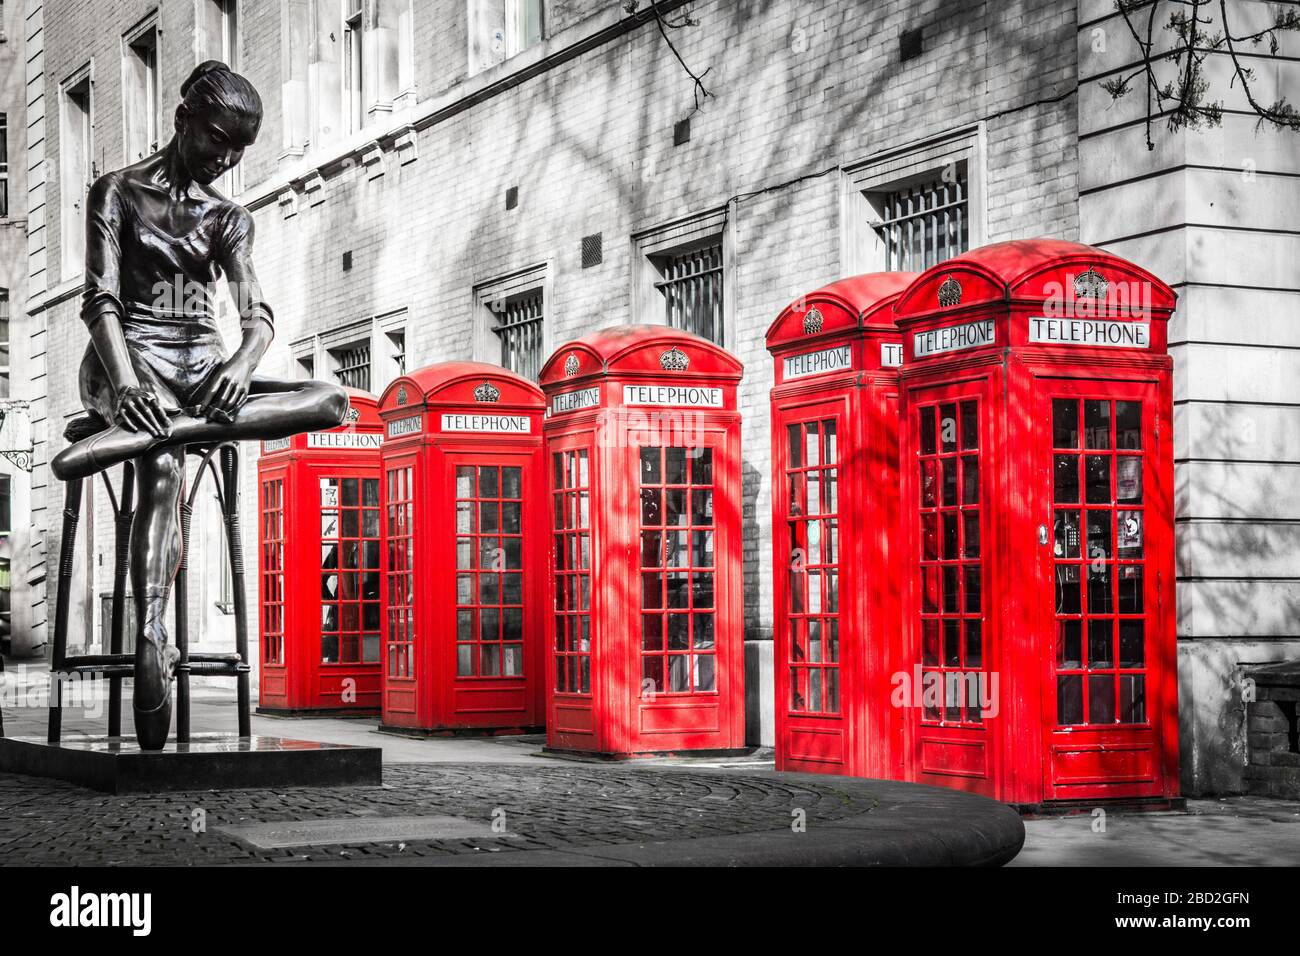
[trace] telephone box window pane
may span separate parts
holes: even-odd
[[[965,622],[966,628],[966,645],[964,666],[971,668],[982,668],[982,623],[978,620],[968,620]]]
[[[1126,668],[1139,668],[1145,666],[1144,620],[1122,620],[1119,625],[1120,645],[1120,666]]]
[[[964,540],[963,557],[967,559],[976,559],[980,557],[980,539],[979,512],[963,512],[963,526]]]
[[[713,484],[713,450],[709,448],[695,448],[691,450],[693,455],[692,474],[692,483],[698,486]]]
[[[940,459],[942,475],[942,502],[944,506],[957,505],[957,461],[953,458]]]
[[[1120,723],[1146,723],[1145,704],[1145,676],[1141,674],[1121,674],[1119,678],[1120,702]]]
[[[923,560],[930,561],[938,560],[939,556],[938,547],[938,530],[939,518],[938,514],[931,512],[921,514],[922,528],[922,554]]]
[[[940,449],[942,453],[949,453],[957,450],[957,440],[958,424],[955,404],[948,403],[940,406],[939,413],[940,420],[939,425]]]
[[[473,645],[465,644],[457,646],[457,676],[462,677],[474,676],[473,663]]]
[[[679,447],[670,447],[665,450],[665,483],[677,485],[686,484],[686,449]]]
[[[656,614],[642,615],[642,645],[644,651],[663,651],[663,621],[661,616]]]
[[[683,654],[669,655],[669,691],[673,693],[686,693],[690,691],[688,665],[690,656]]]
[[[1116,428],[1116,448],[1121,449],[1137,450],[1142,448],[1141,413],[1141,402],[1116,401],[1115,406]]]
[[[813,663],[822,663],[824,659],[822,647],[822,639],[821,622],[816,619],[808,620],[808,662]]]
[[[643,567],[654,568],[662,566],[663,542],[662,532],[654,531],[643,531],[641,535],[641,562]]]
[[[380,649],[380,635],[377,633],[363,635],[362,646],[362,654],[363,662],[368,663],[376,663],[379,661]]]
[[[787,447],[790,458],[790,468],[795,469],[803,467],[802,452],[802,426],[797,424],[787,425]],[[642,455],[646,454],[643,449]]]
[[[664,677],[664,660],[662,656],[643,656],[643,689],[653,693],[658,693],[665,690]]]
[[[681,613],[674,613],[667,616],[668,647],[670,651],[688,650],[690,645],[689,636],[689,616]]]
[[[1105,400],[1085,400],[1084,405],[1084,421],[1085,447],[1089,449],[1111,449],[1111,440],[1110,402]]]
[[[1055,503],[1079,503],[1079,472],[1078,455],[1054,455],[1053,486],[1054,490],[1053,499]]]
[[[714,647],[715,641],[714,614],[709,613],[694,615],[694,629],[693,640],[695,649],[710,649]]]
[[[713,575],[708,573],[696,573],[693,578],[694,584],[692,598],[692,604],[694,608],[711,609],[714,605],[714,596]]]
[[[935,566],[922,566],[922,607],[923,613],[937,613],[939,609],[939,569]]]
[[[934,459],[924,459],[920,464],[921,502],[923,507],[934,507],[937,503],[937,482],[936,478],[937,464]]]
[[[960,425],[961,435],[961,450],[973,450],[979,448],[978,433],[978,426],[977,403],[973,401],[963,401],[960,405],[961,421]]]
[[[1122,614],[1138,614],[1143,613],[1143,597],[1144,583],[1143,568],[1139,565],[1121,567],[1118,576],[1118,611]]]
[[[1088,556],[1089,560],[1106,559],[1111,558],[1111,511],[1092,510],[1087,513],[1087,542]]]
[[[819,436],[817,426],[811,423],[805,427],[805,467],[818,467],[821,463],[819,449]]]
[[[1080,588],[1079,586],[1081,577],[1079,565],[1058,565],[1056,569],[1056,610],[1058,614],[1081,614]]]
[[[1138,456],[1117,456],[1116,471],[1116,501],[1123,503],[1141,503],[1143,494],[1142,457]]]
[[[1112,621],[1108,619],[1093,619],[1088,622],[1089,647],[1088,652],[1088,661],[1090,669],[1108,669],[1114,667],[1113,652],[1113,636]]]
[[[942,516],[943,530],[943,560],[956,560],[958,556],[958,514],[954,512],[944,512]],[[924,517],[933,517],[931,514]]]
[[[503,676],[510,677],[518,677],[523,676],[523,649],[521,644],[507,644],[502,647],[503,659]]]
[[[1105,568],[1090,568],[1088,572],[1088,612],[1093,615],[1113,613],[1112,587],[1109,571]]]
[[[1083,707],[1082,694],[1083,676],[1076,674],[1069,675],[1059,675],[1057,679],[1057,702],[1058,714],[1057,719],[1059,725],[1075,725],[1083,723]]]
[[[922,622],[922,661],[925,666],[939,666],[939,621],[935,619],[927,619]]]
[[[643,526],[655,526],[661,524],[661,492],[657,489],[643,489],[641,491],[641,522]]]
[[[1086,501],[1090,504],[1110,504],[1112,501],[1110,475],[1111,460],[1109,456],[1087,456],[1085,460],[1086,484]]]
[[[943,578],[943,613],[958,613],[959,609],[958,568],[954,566],[946,566],[942,568]]]
[[[1079,404],[1077,400],[1069,399],[1053,399],[1052,406],[1053,447],[1063,449],[1077,449],[1079,445],[1079,430],[1078,426]]]
[[[1079,558],[1081,545],[1079,521],[1080,516],[1078,511],[1067,511],[1059,510],[1055,512],[1054,531],[1054,555],[1058,558]]]
[[[981,568],[977,565],[968,565],[964,567],[965,589],[965,612],[977,614],[981,611]]]
[[[1115,684],[1113,675],[1093,675],[1088,678],[1088,724],[1109,724],[1115,722]]]
[[[961,622],[955,619],[945,619],[943,623],[944,639],[944,665],[948,667],[955,667],[960,666],[960,641],[961,637],[960,626]]]
[[[919,411],[920,416],[921,434],[920,451],[922,455],[932,455],[936,453],[935,409],[931,408],[924,408]]]
[[[322,663],[334,663],[338,662],[339,645],[339,638],[337,634],[326,634],[321,637],[322,657]]]
[[[657,609],[663,607],[662,578],[661,574],[645,573],[642,577],[642,607],[646,609]]]
[[[964,456],[962,460],[962,475],[963,479],[962,496],[962,503],[966,505],[979,504],[979,485],[980,481],[979,460],[976,456]]]

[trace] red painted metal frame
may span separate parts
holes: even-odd
[[[388,386],[379,403],[385,430],[381,491],[384,630],[382,728],[405,733],[428,734],[535,732],[544,724],[543,628],[545,623],[547,511],[545,507],[542,440],[543,396],[535,384],[496,365],[449,361],[402,375]],[[519,468],[522,485],[520,540],[522,584],[523,675],[457,675],[458,575],[472,569],[459,568],[457,544],[457,467]],[[412,558],[410,603],[414,640],[408,674],[393,643],[400,635],[400,595],[393,592],[400,579],[394,536],[406,530],[393,524],[393,474],[409,467],[411,474],[410,501]],[[504,419],[527,427],[501,431]]]
[[[1170,287],[1137,266],[1103,250],[1058,240],[1038,239],[989,245],[948,261],[923,273],[899,299],[894,313],[904,341],[900,447],[902,488],[900,568],[906,579],[903,609],[905,664],[921,669],[920,502],[920,410],[941,403],[978,399],[984,670],[999,680],[988,716],[978,724],[925,720],[922,707],[907,706],[906,762],[908,779],[974,791],[1026,807],[1065,801],[1177,797],[1179,786],[1173,532],[1172,363],[1167,353],[1166,325],[1176,302]],[[1141,445],[1144,451],[1146,719],[1139,723],[1060,727],[1055,709],[1056,599],[1053,566],[1054,527],[1051,399],[1070,397],[1143,401]],[[1047,316],[1149,324],[1149,343],[1144,347],[1030,341],[1030,318]],[[918,339],[929,331],[985,320],[992,321],[993,342],[964,349],[917,356]],[[1101,286],[1101,300],[1078,294]]]
[[[320,712],[371,714],[379,712],[379,662],[324,663],[322,659],[321,532],[320,478],[379,479],[379,444],[382,434],[375,395],[349,388],[350,412],[347,424],[325,432],[300,434],[274,442],[262,442],[258,470],[258,519],[259,645],[263,650],[259,676],[259,712],[290,715],[307,715]],[[282,602],[268,588],[277,570],[270,566],[263,517],[267,509],[267,482],[280,481],[283,540]],[[278,663],[267,659],[268,641],[275,641],[274,632],[268,633],[269,614],[282,615],[283,641]],[[332,447],[316,447],[322,440],[338,442]]]
[[[898,398],[901,339],[892,317],[893,304],[916,276],[898,272],[863,275],[841,280],[800,298],[785,309],[767,331],[767,345],[775,360],[775,385],[771,391],[773,468],[774,668],[777,769],[894,778],[903,775],[903,711],[889,707],[889,676],[899,667],[899,579],[894,559],[898,514]],[[838,713],[794,708],[792,680],[811,655],[806,640],[795,637],[803,615],[792,616],[792,588],[805,586],[804,564],[820,564],[828,536],[825,520],[820,518],[822,554],[814,554],[807,536],[793,540],[791,493],[787,479],[794,456],[788,426],[824,420],[836,422],[838,505]],[[822,659],[829,658],[827,624],[822,622]],[[827,357],[831,359],[808,371],[808,356]]]
[[[587,609],[552,611],[548,628],[548,747],[617,756],[692,750],[729,751],[744,747],[744,660],[742,600],[740,419],[735,391],[743,368],[733,356],[700,337],[662,326],[625,326],[601,330],[560,347],[545,364],[540,380],[549,402],[546,426],[549,482],[555,493],[554,458],[568,451],[585,450],[588,454],[590,561],[577,575],[590,574],[589,692],[569,691],[566,654],[558,652],[556,624],[568,638],[562,618],[578,616]],[[712,656],[717,675],[711,693],[697,663],[687,664],[691,691],[678,694],[645,685],[642,645],[641,446],[711,449],[715,645],[700,657]],[[626,386],[717,389],[715,407],[640,406],[624,402]],[[556,541],[551,541],[551,595],[567,607],[567,598],[556,586]],[[691,633],[702,635],[701,615],[692,613]],[[657,396],[684,396],[683,402],[698,393],[653,393]],[[702,457],[690,458],[693,473]]]

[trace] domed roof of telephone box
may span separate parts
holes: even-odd
[[[1108,302],[1121,300],[1127,310],[1140,306],[1146,311],[1172,311],[1177,297],[1168,285],[1143,268],[1107,250],[1075,242],[1051,238],[1034,238],[996,243],[976,248],[940,263],[923,272],[899,298],[894,312],[897,319],[985,303],[1018,301],[1047,303],[1080,299]]]

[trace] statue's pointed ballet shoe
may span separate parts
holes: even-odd
[[[134,724],[138,743],[143,750],[161,750],[166,744],[170,730],[172,707],[171,683],[179,657],[179,650],[165,643],[165,634],[161,634],[163,644],[142,635],[137,646],[133,691]]]
[[[86,477],[104,469],[139,456],[160,440],[146,431],[132,431],[117,424],[96,434],[70,445],[57,454],[51,462],[51,469],[56,478],[64,480]]]

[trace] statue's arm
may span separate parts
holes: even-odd
[[[252,262],[252,251],[254,230],[252,216],[243,207],[235,206],[228,217],[221,244],[222,253],[219,264],[227,279],[230,293],[240,313],[241,343],[229,360],[212,377],[199,403],[204,411],[222,418],[230,418],[246,400],[252,375],[274,338],[273,313],[266,302]]]
[[[109,173],[95,181],[88,194],[87,207],[83,303],[80,313],[116,396],[115,421],[132,430],[145,430],[161,438],[170,433],[170,422],[156,395],[142,388],[131,361],[122,327],[125,310],[120,297],[121,237],[125,219],[125,200],[117,174]]]

